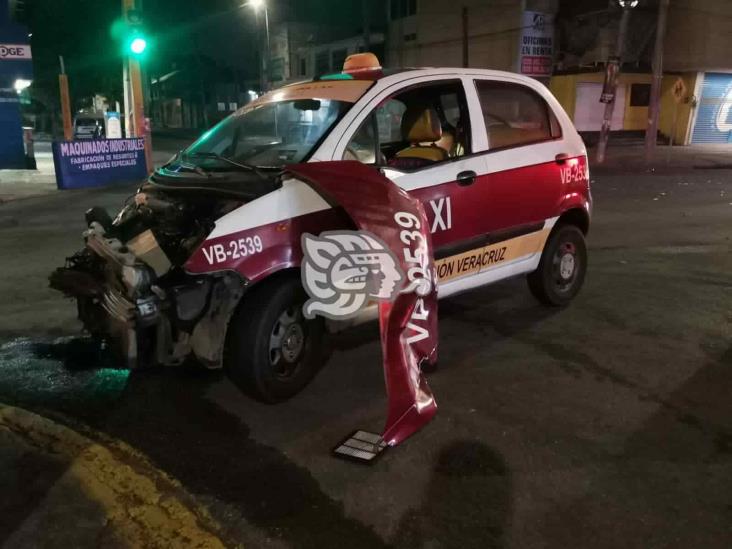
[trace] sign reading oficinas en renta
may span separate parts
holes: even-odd
[[[519,61],[518,66],[519,72],[527,76],[540,77],[548,77],[552,74],[554,55],[554,15],[532,11],[523,11],[521,35],[519,49]]]

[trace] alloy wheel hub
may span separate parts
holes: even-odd
[[[282,354],[284,359],[289,362],[295,362],[302,351],[304,344],[304,335],[302,327],[298,324],[292,324],[287,327],[282,343]]]
[[[574,272],[575,268],[575,258],[573,254],[569,253],[566,253],[561,256],[559,269],[560,275],[563,280],[569,280],[572,276]]]

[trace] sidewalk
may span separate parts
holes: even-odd
[[[0,484],[3,488],[3,496],[0,502],[0,538],[3,548],[42,547],[73,547],[81,549],[95,547],[172,547],[223,548],[224,544],[217,535],[219,527],[204,509],[175,481],[154,467],[145,457],[118,441],[98,442],[41,416],[16,408],[0,405]]]
[[[732,145],[696,145],[667,147],[658,145],[654,160],[649,166],[645,161],[645,150],[642,142],[624,143],[626,142],[614,143],[611,137],[607,152],[606,162],[602,165],[598,165],[596,161],[596,147],[588,147],[588,153],[592,174],[613,173],[641,173],[645,172],[674,173],[704,169],[732,169]]]
[[[38,141],[36,147],[36,158],[37,170],[0,170],[0,204],[11,200],[47,194],[57,190],[55,171],[51,151],[50,142]]]

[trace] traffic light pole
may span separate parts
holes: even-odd
[[[149,129],[145,123],[144,102],[140,61],[127,53],[123,61],[125,74],[124,83],[124,92],[126,108],[125,119],[129,125],[126,130],[126,136],[131,137],[145,137],[145,154],[148,172],[152,172],[153,168],[151,140]],[[136,9],[135,0],[122,0],[123,18],[127,22],[129,12]]]
[[[70,98],[68,78],[66,74],[63,56],[59,56],[60,70],[59,78],[60,98],[62,115],[64,138],[67,142],[73,140],[73,129],[70,102]]]

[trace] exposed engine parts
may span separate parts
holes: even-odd
[[[67,259],[65,266],[53,272],[49,280],[52,287],[77,300],[79,317],[89,334],[109,342],[128,368],[156,365],[176,365],[193,355],[208,368],[221,368],[223,358],[223,347],[228,321],[243,293],[246,283],[239,274],[227,271],[195,276],[185,273],[181,266],[212,228],[214,220],[239,205],[241,201],[218,197],[195,195],[174,196],[143,187],[113,220],[103,208],[95,207],[86,213],[88,228],[83,234],[86,247]]]

